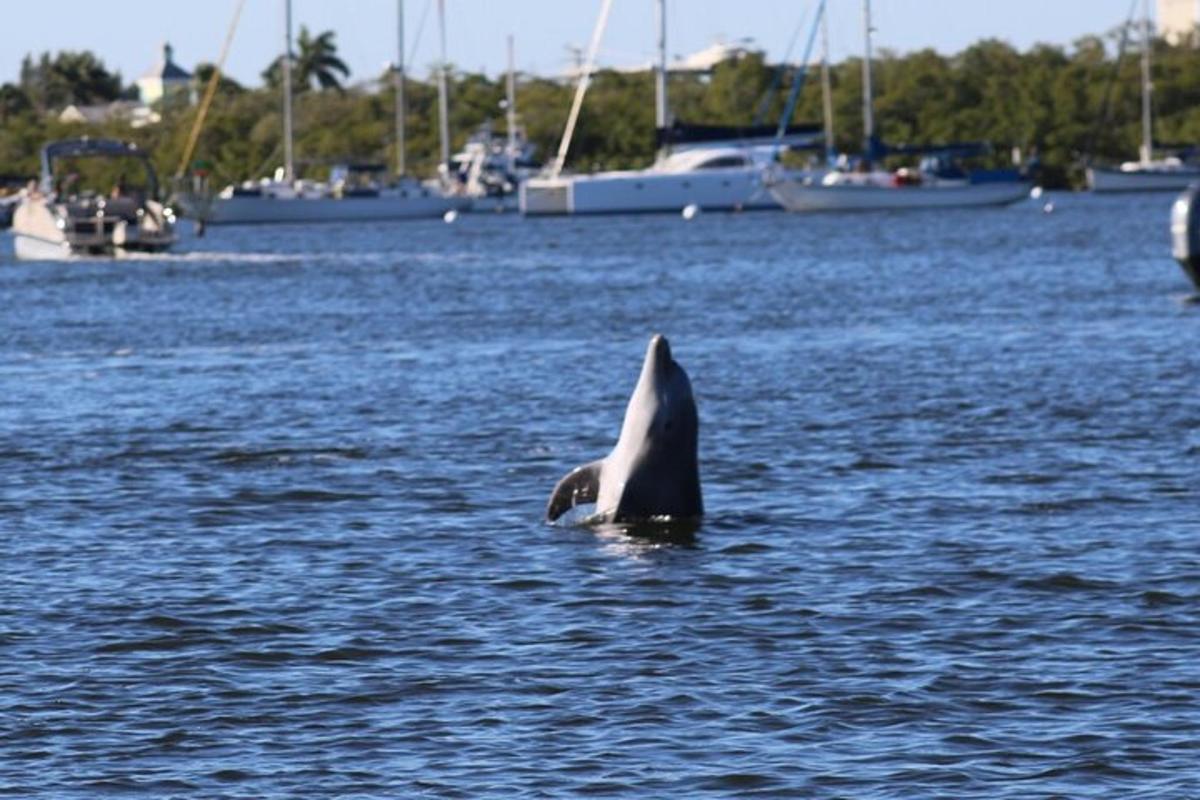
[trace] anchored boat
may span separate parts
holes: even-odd
[[[1092,191],[1099,193],[1123,192],[1181,191],[1200,178],[1200,164],[1187,160],[1197,152],[1195,147],[1185,148],[1177,154],[1157,159],[1153,158],[1155,148],[1153,139],[1152,104],[1153,89],[1151,63],[1152,40],[1148,1],[1144,1],[1142,21],[1142,56],[1141,61],[1142,83],[1142,141],[1138,161],[1125,162],[1116,167],[1088,166],[1087,171],[1087,182]]]
[[[890,146],[884,144],[875,134],[872,100],[871,60],[871,20],[869,0],[863,0],[863,12],[865,51],[863,62],[863,97],[864,153],[857,159],[841,158],[837,168],[816,179],[799,178],[768,169],[764,179],[772,195],[788,210],[797,212],[887,210],[927,208],[960,208],[1011,204],[1028,195],[1031,187],[1025,176],[1015,169],[987,170],[966,170],[960,160],[990,151],[986,144],[970,143],[928,147]],[[886,156],[923,155],[919,167],[889,171],[877,167]]]
[[[162,252],[176,243],[173,211],[157,200],[157,177],[146,153],[130,142],[85,138],[48,143],[41,152],[41,182],[22,196],[13,216],[14,252],[19,259],[52,260],[78,255],[111,256],[135,252]],[[112,187],[106,191],[95,184],[101,181]],[[71,169],[55,171],[65,161]]]

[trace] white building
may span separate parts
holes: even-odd
[[[150,71],[136,81],[139,93],[139,98],[144,105],[150,106],[164,98],[179,92],[186,98],[190,95],[192,76],[173,62],[173,49],[169,43],[163,43],[160,61]]]
[[[1200,23],[1200,0],[1157,0],[1158,34],[1172,44],[1177,44],[1190,38],[1195,45],[1197,28]]]

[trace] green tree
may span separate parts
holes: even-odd
[[[5,125],[13,116],[27,112],[32,109],[32,104],[27,95],[17,85],[6,83],[0,86],[0,126]]]
[[[44,112],[71,104],[93,104],[117,100],[122,94],[120,73],[110,73],[101,60],[89,51],[62,51],[52,57],[44,51],[36,62],[30,54],[25,57],[21,66],[19,86],[37,109]]]
[[[297,42],[297,49],[292,68],[292,83],[294,92],[302,92],[310,89],[315,81],[317,88],[343,90],[341,81],[349,77],[350,69],[337,55],[337,47],[334,41],[335,33],[328,30],[314,37],[309,32],[306,26],[301,26]],[[282,67],[281,56],[274,60],[263,73],[263,77],[269,86],[278,87],[281,81]]]

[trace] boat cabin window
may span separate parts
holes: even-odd
[[[743,167],[748,165],[747,159],[742,156],[721,156],[702,162],[697,165],[696,169],[713,169],[739,167]]]

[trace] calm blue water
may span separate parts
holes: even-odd
[[[1061,196],[1052,215],[1029,203],[1001,211],[858,216],[719,215],[531,221],[489,216],[433,223],[214,230],[163,260],[16,265],[5,237],[0,272],[0,795],[19,797],[285,798],[680,796],[867,798],[1194,797],[1200,795],[1200,350],[1200,307],[1167,249],[1168,197],[1117,199]],[[561,474],[611,448],[650,333],[665,332],[694,383],[701,417],[701,466],[708,517],[692,542],[655,541],[541,522],[546,496]]]

